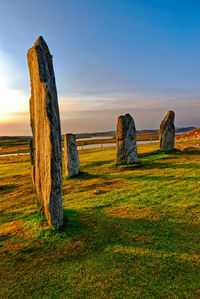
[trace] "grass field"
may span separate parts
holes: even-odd
[[[0,137],[0,156],[3,155],[8,154],[25,153],[29,152],[29,148],[28,143],[30,139],[30,137]],[[102,135],[102,139],[98,139],[84,140],[78,140],[77,138],[76,142],[77,146],[95,144],[115,143],[116,139],[111,136],[110,135],[110,139],[105,139]],[[158,134],[143,134],[137,136],[137,141],[141,141],[158,140]]]
[[[65,224],[61,231],[55,231],[48,227],[45,220],[36,210],[36,196],[32,188],[30,159],[28,155],[23,156],[1,157],[0,162],[1,220],[1,294],[2,298],[169,298],[200,298],[200,151],[184,153],[177,151],[170,154],[163,153],[158,150],[158,144],[138,145],[140,163],[132,166],[116,166],[114,161],[115,155],[115,148],[80,150],[81,176],[71,179],[65,178],[63,182],[63,197]],[[187,143],[177,143],[176,148],[186,147]],[[93,193],[97,188],[101,192],[98,194]]]

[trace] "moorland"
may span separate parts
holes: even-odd
[[[180,149],[199,141],[176,141],[176,150],[170,153],[160,152],[158,143],[138,145],[140,163],[130,166],[115,166],[115,148],[84,149],[79,151],[81,175],[73,178],[63,177],[63,200],[65,224],[61,230],[55,231],[48,226],[43,216],[36,211],[36,195],[32,186],[30,159],[29,155],[0,157],[1,222],[0,227],[1,273],[1,298],[133,298],[160,298],[164,297],[181,298],[200,298],[199,278],[200,274],[200,196],[200,151],[181,152]],[[17,150],[22,151],[27,145],[23,144]],[[13,146],[7,147],[7,154]]]

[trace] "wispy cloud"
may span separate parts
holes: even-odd
[[[84,73],[72,80],[68,86],[69,90],[58,95],[61,118],[62,132],[88,132],[110,130],[115,130],[117,116],[121,114],[130,113],[134,118],[138,129],[151,128],[158,128],[160,121],[169,109],[176,111],[176,126],[185,126],[189,125],[200,126],[199,112],[200,108],[199,93],[185,93],[171,91],[147,90],[140,87],[132,86],[130,81],[127,81],[119,76],[112,73],[106,72],[102,69],[98,74]],[[0,51],[0,96],[1,100],[0,121],[1,122],[0,135],[23,135],[30,134],[29,115],[29,103],[30,91],[20,88],[16,89],[17,74],[22,72],[16,65],[11,63]]]

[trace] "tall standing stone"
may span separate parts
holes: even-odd
[[[116,163],[119,164],[132,164],[138,162],[137,146],[136,139],[136,132],[135,123],[131,115],[130,114],[126,114],[125,116],[122,115],[118,117],[117,124],[116,140],[117,144]]]
[[[65,170],[65,174],[68,176],[73,176],[78,175],[79,171],[79,158],[76,143],[76,139],[74,134],[67,134],[65,135],[64,136],[64,152]]]
[[[35,186],[41,211],[45,214],[49,224],[54,228],[57,229],[61,227],[63,223],[62,187],[62,158],[61,135],[60,120],[56,85],[53,67],[52,58],[47,45],[42,37],[39,37],[32,48],[29,49],[27,54],[30,77],[31,85],[30,112],[31,126],[34,140]]]
[[[175,128],[174,124],[175,114],[173,111],[168,111],[168,112],[163,120],[160,124],[159,136],[160,144],[160,149],[164,151],[169,151],[174,149],[175,137]]]
[[[33,185],[35,188],[35,165],[34,150],[34,146],[33,139],[32,137],[29,141],[30,159],[31,158],[32,178]]]

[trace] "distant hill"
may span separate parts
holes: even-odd
[[[186,127],[180,128],[176,127],[176,133],[182,133],[191,131],[197,128],[195,127]]]
[[[116,132],[117,131],[108,131],[104,132],[100,132],[86,133],[80,133],[76,134],[76,136],[77,140],[79,138],[86,138],[93,137],[97,136],[95,137],[102,136],[115,136]]]
[[[180,134],[176,135],[176,140],[200,140],[200,128],[195,128],[194,130],[187,132],[183,134]]]
[[[0,136],[0,147],[10,146],[14,146],[17,144],[21,145],[26,144],[30,140],[31,136]],[[104,132],[82,133],[76,134],[76,138],[78,139],[81,138],[100,137],[109,136],[113,137],[116,136],[116,131],[106,131]],[[157,136],[159,131],[158,129],[154,130],[145,129],[143,130],[137,130],[137,136],[149,136],[149,138]],[[200,130],[200,129],[196,129],[195,127],[176,127],[176,133],[181,135],[181,133],[185,133],[196,130]]]
[[[101,136],[114,136],[116,135],[116,131],[107,131],[105,132],[100,132],[88,133],[84,133],[76,134],[76,138],[78,139],[81,138],[85,138]],[[153,130],[149,129],[144,129],[142,130],[138,130],[136,131],[137,135],[141,136],[142,135],[158,135],[159,130],[157,129]],[[176,133],[179,133],[177,134],[188,132],[197,128],[193,127],[176,127]]]

